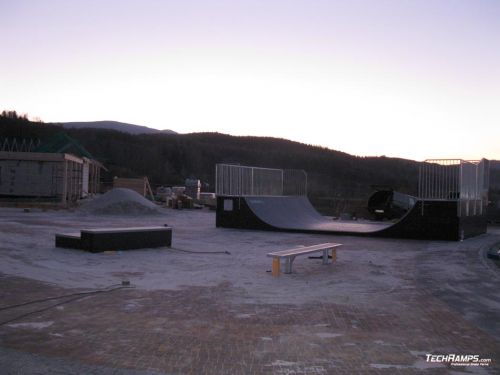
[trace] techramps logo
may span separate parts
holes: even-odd
[[[426,354],[426,362],[435,363],[445,363],[451,366],[462,367],[475,366],[473,367],[484,366],[489,366],[492,362],[491,358],[482,358],[477,354],[465,354],[467,355],[459,354]]]

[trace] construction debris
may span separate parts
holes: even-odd
[[[145,198],[138,193],[132,190],[124,188],[116,188],[109,191],[103,195],[89,202],[81,207],[80,211],[84,213],[112,215],[124,215],[157,214],[161,213],[161,209],[156,205]]]
[[[114,177],[113,182],[113,188],[124,188],[133,190],[140,194],[144,197],[149,196],[154,201],[154,197],[149,181],[147,177],[137,178],[124,178]]]

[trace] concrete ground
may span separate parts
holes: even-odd
[[[63,211],[30,211],[2,208],[0,214],[0,374],[289,374],[500,374],[500,269],[484,256],[487,249],[500,243],[500,229],[491,229],[488,234],[461,242],[439,242],[263,232],[215,228],[214,212],[202,210],[167,211],[158,216],[95,216]],[[173,227],[173,248],[114,251],[95,254],[54,247],[54,234],[86,228],[149,225],[167,224]],[[323,242],[342,242],[336,264],[322,265],[320,259],[296,258],[293,274],[273,278],[270,273],[271,259],[265,256],[268,252]],[[461,366],[427,360],[428,355],[478,355],[480,359],[491,360],[489,366]],[[67,297],[4,309],[9,306],[60,295]],[[123,280],[131,281],[131,288],[105,287],[118,284]],[[101,289],[99,293],[76,295],[68,294]]]

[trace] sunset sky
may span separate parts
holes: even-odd
[[[421,160],[428,158],[500,159],[500,0],[324,0],[130,1],[82,0],[10,1],[0,0],[0,109],[15,110],[49,122],[115,120],[162,129],[171,129],[181,133],[211,131],[240,135],[274,136],[327,147],[357,155],[387,155]]]

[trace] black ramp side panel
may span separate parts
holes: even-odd
[[[384,237],[437,240],[450,240],[455,241],[461,239],[460,230],[460,221],[457,215],[457,201],[418,201],[400,220],[388,227],[372,234],[373,236]]]
[[[216,217],[216,227],[245,229],[264,230],[277,230],[277,229],[264,222],[252,212],[246,203],[245,199],[240,197],[226,196],[217,196]]]

